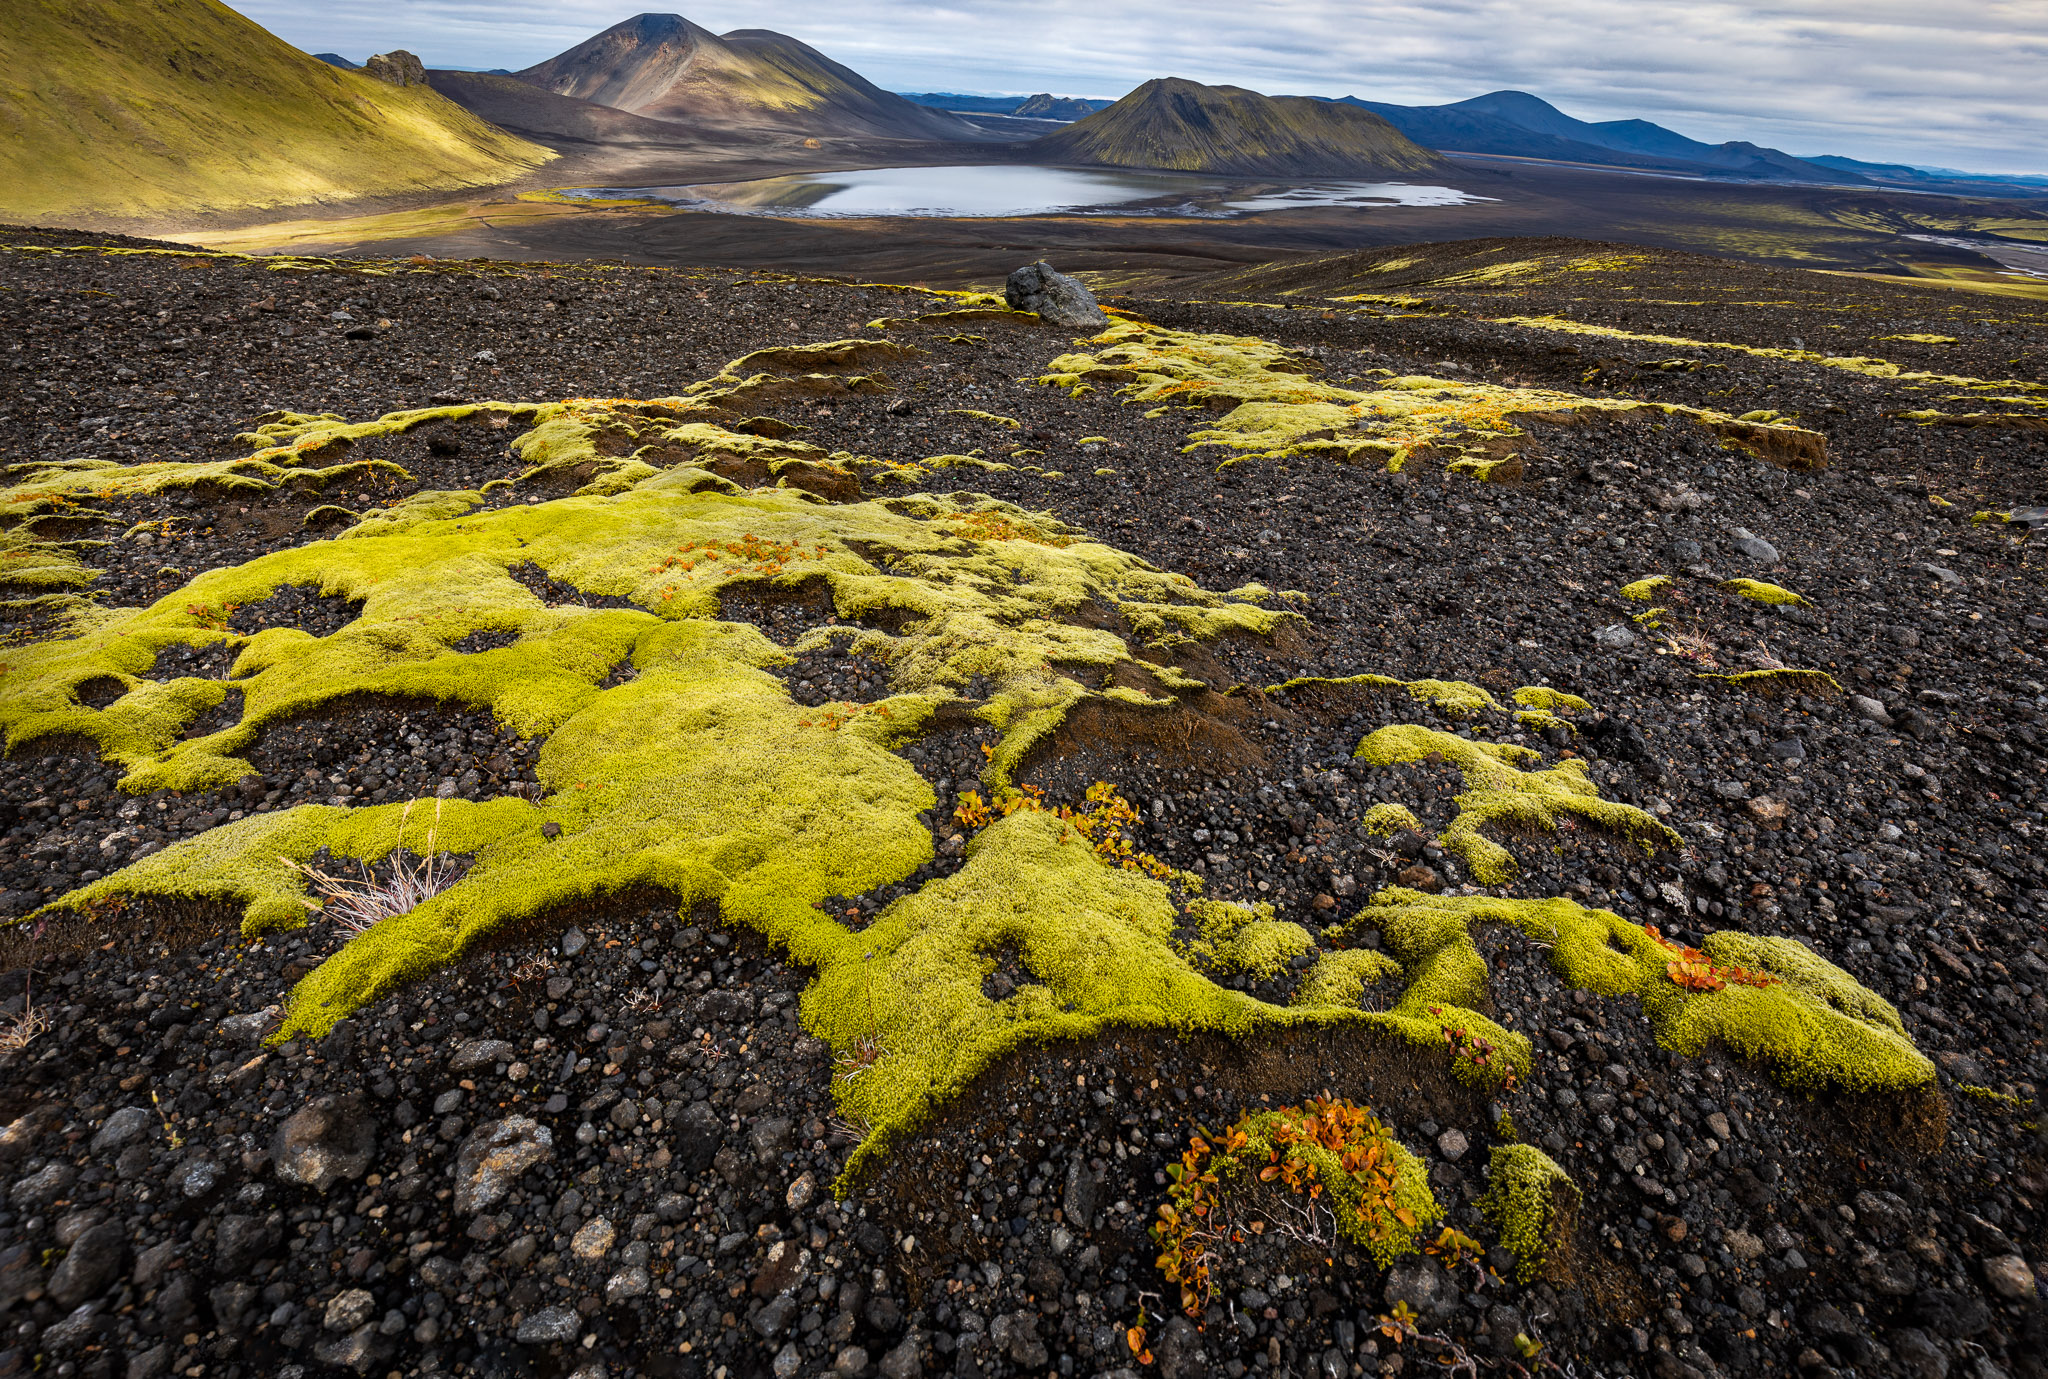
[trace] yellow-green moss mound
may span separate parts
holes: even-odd
[[[1541,771],[1524,771],[1519,766],[1540,760],[1540,753],[1526,747],[1477,741],[1414,725],[1396,725],[1378,729],[1361,741],[1353,756],[1376,766],[1439,759],[1460,769],[1466,788],[1455,800],[1459,813],[1437,842],[1465,861],[1482,885],[1504,885],[1517,870],[1511,853],[1481,830],[1515,833],[1553,833],[1565,817],[1604,833],[1652,847],[1680,847],[1678,835],[1639,808],[1602,799],[1582,760],[1568,759]]]
[[[1563,1168],[1540,1150],[1520,1143],[1496,1146],[1490,1154],[1487,1189],[1478,1204],[1502,1244],[1516,1258],[1518,1280],[1526,1284],[1536,1278],[1551,1255],[1567,1244],[1582,1196]]]
[[[1689,419],[1754,449],[1824,455],[1824,442],[1815,432],[1745,423],[1706,409],[1419,376],[1385,377],[1369,390],[1333,386],[1308,376],[1318,367],[1273,342],[1251,337],[1199,334],[1123,320],[1084,343],[1094,348],[1056,358],[1037,382],[1074,392],[1112,385],[1127,402],[1148,405],[1152,417],[1183,407],[1218,414],[1212,424],[1189,433],[1188,452],[1213,447],[1233,452],[1233,460],[1321,455],[1353,463],[1370,460],[1397,469],[1425,447],[1461,472],[1483,479],[1511,477],[1499,469],[1527,419],[1560,420],[1578,413],[1623,413],[1646,409]]]
[[[1794,1089],[1884,1093],[1919,1091],[1933,1086],[1934,1068],[1908,1038],[1894,1007],[1797,941],[1722,931],[1707,936],[1702,946],[1708,960],[1760,981],[1732,980],[1714,991],[1689,988],[1674,978],[1672,964],[1681,955],[1670,943],[1610,911],[1587,909],[1567,899],[1512,899],[1484,896],[1433,896],[1396,886],[1379,892],[1350,926],[1378,928],[1410,984],[1395,1010],[1423,1009],[1440,1025],[1478,1023],[1492,1038],[1493,1025],[1474,1012],[1487,1001],[1484,963],[1470,935],[1475,924],[1500,923],[1547,947],[1549,963],[1568,984],[1606,996],[1635,996],[1661,1045],[1690,1056],[1718,1047],[1764,1067],[1776,1080]],[[1527,1040],[1509,1034],[1509,1057],[1526,1056]]]

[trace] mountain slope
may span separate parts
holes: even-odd
[[[554,145],[566,141],[603,146],[699,144],[708,141],[702,134],[667,121],[654,120],[599,103],[556,94],[505,74],[434,69],[427,74],[431,85],[445,97],[492,124],[538,142]]]
[[[1441,161],[1371,112],[1304,97],[1270,97],[1236,87],[1203,85],[1180,79],[1153,79],[1111,106],[1026,146],[1034,161],[1133,167],[1252,176],[1360,176],[1435,170]]]
[[[144,220],[206,211],[349,199],[362,196],[502,183],[551,158],[553,153],[494,128],[423,85],[399,87],[332,66],[291,47],[215,0],[9,0],[0,7],[0,217],[36,223]]]
[[[946,112],[920,106],[882,89],[800,41],[766,30],[738,30],[720,37],[675,14],[642,14],[619,24],[546,61],[514,74],[518,79],[560,95],[591,101],[654,119],[698,125],[763,129],[836,137],[858,136],[928,140],[965,140],[985,137],[974,125]]]
[[[1438,147],[1467,152],[1600,163],[1636,168],[1728,174],[1761,179],[1858,184],[1866,180],[1852,171],[1809,163],[1775,150],[1740,141],[1711,146],[1641,119],[1595,122],[1577,120],[1536,96],[1520,91],[1497,91],[1464,101],[1433,107],[1407,107],[1346,97],[1343,101],[1378,113],[1412,139]]]

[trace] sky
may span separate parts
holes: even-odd
[[[1646,118],[1708,143],[1741,138],[1806,156],[1828,154],[2002,173],[2048,172],[2048,6],[2040,0],[1771,0],[1767,4],[1720,0],[1312,0],[1036,0],[1029,6],[992,0],[838,0],[828,7],[787,0],[719,0],[682,11],[708,29],[771,28],[805,41],[889,90],[1118,96],[1155,75],[1240,85],[1272,94],[1347,95],[1406,104],[1442,104],[1502,88],[1529,90],[1581,119]],[[359,62],[373,52],[406,47],[432,66],[522,69],[638,12],[631,0],[229,0],[239,10],[306,52],[334,51]]]

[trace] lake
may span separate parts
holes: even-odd
[[[562,195],[591,199],[645,198],[691,208],[732,213],[800,217],[1005,217],[1054,213],[1143,214],[1223,217],[1275,210],[1333,206],[1374,209],[1408,206],[1442,207],[1491,200],[1445,186],[1336,180],[1261,181],[1130,170],[971,165],[967,166],[888,168],[796,174],[744,181],[660,187],[570,189]]]

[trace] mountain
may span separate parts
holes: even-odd
[[[976,126],[949,113],[921,106],[880,88],[798,40],[765,30],[739,30],[718,36],[675,14],[643,14],[619,24],[546,61],[514,74],[516,78],[554,93],[618,108],[647,118],[701,126],[762,129],[822,136],[967,141],[986,137]]]
[[[1786,181],[1861,185],[1868,180],[1852,170],[1811,163],[1776,150],[1738,141],[1711,146],[1642,119],[1589,122],[1570,117],[1537,96],[1517,91],[1498,91],[1445,106],[1409,107],[1345,97],[1340,101],[1378,113],[1408,137],[1429,146],[1465,152],[1596,163],[1634,168]]]
[[[1049,93],[1040,93],[1029,96],[971,96],[952,93],[903,93],[906,99],[918,104],[960,113],[1009,116],[1070,122],[1114,104],[1109,100],[1072,97],[1057,97]]]
[[[2007,175],[1971,173],[1955,169],[1912,165],[1872,163],[1840,156],[1821,155],[1805,158],[1807,162],[1855,174],[1877,184],[1965,195],[2002,195],[2037,196],[2048,187],[2048,176],[2033,174]]]
[[[321,53],[312,55],[318,60],[344,70],[359,70],[361,65],[350,60],[340,55],[332,53]]]
[[[429,83],[444,96],[493,125],[555,148],[565,141],[602,147],[637,145],[677,146],[746,141],[743,131],[695,131],[672,122],[651,119],[599,103],[556,94],[503,73],[439,69],[428,72]]]
[[[1112,105],[1026,146],[1026,156],[1040,162],[1102,165],[1250,176],[1358,176],[1429,171],[1442,166],[1436,154],[1415,144],[1378,115],[1339,104],[1302,97],[1270,97],[1244,89],[1168,78],[1151,80]]]
[[[0,8],[0,220],[75,225],[184,217],[196,212],[275,206],[508,182],[556,155],[485,123],[422,84],[399,86],[338,68],[291,47],[216,0],[7,0]]]
[[[977,96],[944,92],[915,93],[902,92],[903,98],[915,104],[941,110],[972,114],[1009,115],[1028,98],[1017,96]]]
[[[1060,98],[1047,93],[1038,93],[1025,99],[1011,114],[1018,117],[1074,121],[1100,110],[1106,109],[1115,102],[1082,98]]]

